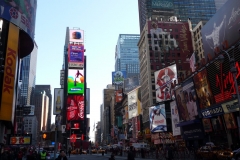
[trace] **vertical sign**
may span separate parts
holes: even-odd
[[[150,129],[152,133],[155,132],[160,132],[167,131],[166,121],[165,104],[161,104],[163,105],[158,105],[150,107],[149,110],[150,125]]]
[[[53,115],[55,115],[60,114],[63,107],[63,100],[64,102],[63,95],[63,89],[58,88],[54,88],[54,102],[53,107],[54,105],[53,111]]]
[[[86,114],[90,114],[90,88],[86,88]]]

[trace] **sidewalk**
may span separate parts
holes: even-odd
[[[115,156],[116,159],[125,159],[126,160],[127,157],[125,156]],[[135,158],[135,160],[154,160],[154,159],[140,158]],[[111,154],[107,153],[109,154],[104,154],[103,158],[104,157],[110,158]],[[97,156],[102,156],[102,154],[91,154]]]

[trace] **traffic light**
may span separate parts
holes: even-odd
[[[47,138],[47,134],[45,132],[42,136],[43,139],[46,139]]]

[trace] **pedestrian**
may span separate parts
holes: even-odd
[[[68,153],[70,159],[70,157],[71,151],[70,147]]]
[[[59,155],[56,159],[57,160],[68,160],[66,155],[64,151],[65,150],[60,150],[60,154]]]
[[[133,151],[133,146],[130,146],[130,152],[129,150],[127,160],[135,160],[135,155]]]
[[[111,154],[111,158],[110,156],[109,160],[115,160],[115,158],[114,154]]]

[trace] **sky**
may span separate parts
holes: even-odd
[[[60,70],[62,69],[63,59],[63,54],[66,32],[66,27],[72,28],[76,27],[84,30],[85,34],[84,36],[85,40],[84,44],[86,50],[85,54],[87,57],[87,75],[86,79],[88,88],[90,88],[90,138],[92,141],[94,137],[93,124],[100,120],[100,106],[103,102],[103,90],[112,80],[111,74],[114,70],[115,58],[115,48],[119,34],[139,34],[138,1],[136,0],[57,0],[38,0],[35,33],[35,40],[38,46],[38,55],[36,77],[36,85],[45,84],[50,84],[52,89],[52,94],[54,98],[53,88],[60,88]],[[56,120],[54,115],[52,118],[52,123]]]

